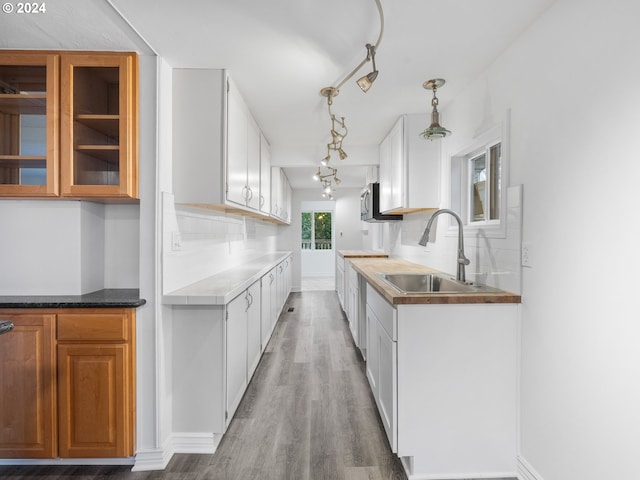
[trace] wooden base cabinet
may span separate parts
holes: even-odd
[[[47,314],[0,313],[0,319],[14,322],[14,330],[0,336],[0,458],[54,458],[57,447],[56,397],[55,366],[55,315]]]
[[[115,312],[99,312],[69,313],[58,316],[58,373],[59,405],[58,412],[59,434],[59,456],[72,458],[101,457],[128,457],[134,454],[134,368],[131,359],[133,355],[134,321],[133,310]]]
[[[0,458],[98,458],[131,457],[135,452],[135,309],[67,309],[48,311],[44,313],[22,313],[0,314],[2,319],[8,319],[16,325],[13,331],[0,337]]]

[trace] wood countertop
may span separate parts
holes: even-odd
[[[338,250],[339,255],[344,258],[387,258],[389,254],[382,252],[370,250]]]
[[[359,273],[363,275],[368,283],[390,303],[394,305],[409,304],[466,304],[489,303],[521,303],[521,296],[513,293],[500,290],[485,292],[441,293],[436,292],[432,293],[404,294],[389,285],[379,277],[377,273],[443,273],[434,269],[400,259],[378,258],[351,258],[351,265]]]

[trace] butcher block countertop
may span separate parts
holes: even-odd
[[[411,304],[417,305],[422,304],[466,304],[489,303],[521,303],[521,296],[516,294],[500,290],[487,292],[441,293],[436,292],[430,293],[406,294],[402,293],[386,283],[376,274],[381,273],[389,274],[396,273],[443,273],[437,270],[417,264],[399,259],[379,258],[350,258],[351,266],[359,273],[363,275],[368,283],[390,303],[394,305]]]
[[[381,252],[369,250],[338,250],[339,255],[344,258],[387,258],[388,254]]]

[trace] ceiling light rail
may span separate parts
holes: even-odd
[[[362,77],[358,80],[358,84],[363,91],[364,92],[368,91],[371,85],[378,75],[378,72],[375,65],[375,54],[378,48],[382,38],[384,30],[384,16],[380,0],[374,0],[378,9],[380,20],[380,31],[376,42],[374,45],[366,44],[367,54],[364,60],[363,60],[348,74],[340,81],[337,85],[323,88],[320,92],[322,96],[327,97],[329,102],[331,102],[331,98],[338,95],[340,87],[354,76],[367,62],[372,61],[373,71],[369,74]]]

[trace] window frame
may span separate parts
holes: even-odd
[[[306,249],[301,247],[301,250],[310,252],[333,251],[335,248],[335,234],[334,211],[330,209],[305,209],[300,212],[301,226],[302,227],[302,216],[306,213],[309,213],[311,217],[311,237],[310,241],[312,248]],[[316,229],[316,215],[322,213],[329,214],[331,225],[331,235],[330,242],[331,248],[327,249],[320,249],[316,248],[316,235],[315,237]],[[302,228],[301,229],[301,235],[300,240],[301,245],[306,241],[302,237]]]
[[[510,119],[510,112],[507,111],[502,122],[489,128],[478,134],[475,137],[465,149],[451,156],[450,203],[452,210],[459,212],[463,225],[465,235],[479,235],[489,238],[506,238],[507,196],[507,189],[509,185]],[[487,219],[487,211],[484,220],[472,221],[471,208],[471,174],[470,161],[484,153],[486,163],[490,164],[490,149],[497,144],[501,144],[499,189],[501,193],[499,204],[499,219]],[[457,223],[450,220],[448,224],[447,236],[457,235]],[[491,177],[489,172],[488,171],[487,181]]]

